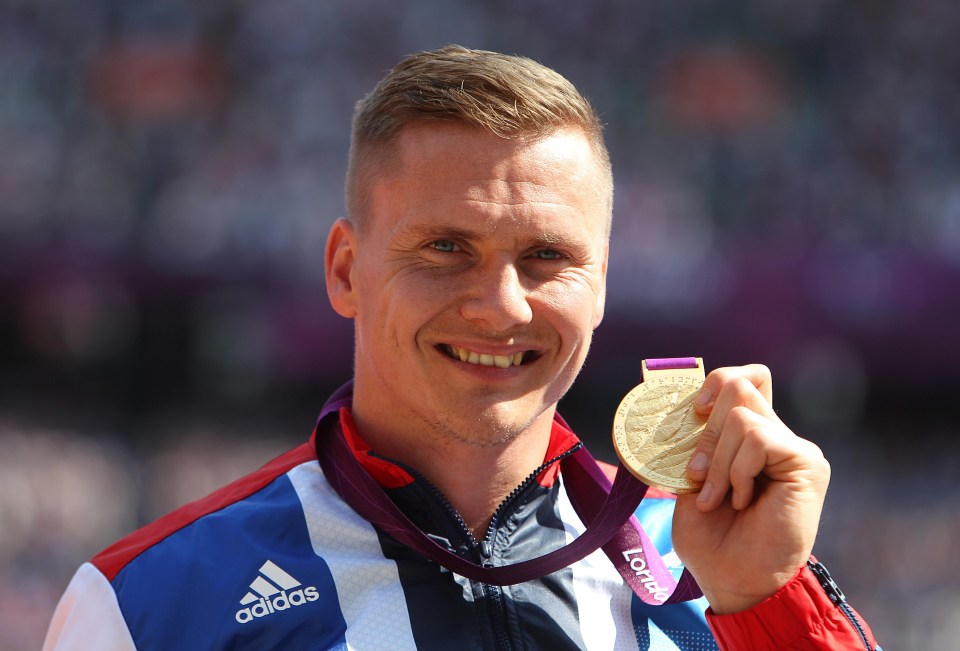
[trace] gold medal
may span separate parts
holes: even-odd
[[[622,400],[614,416],[613,439],[616,452],[623,465],[636,477],[650,486],[678,494],[698,491],[701,485],[688,479],[686,468],[706,423],[695,411],[692,404],[705,379],[702,358],[683,358],[675,360],[650,360],[652,368],[648,368],[648,360],[643,361],[643,382],[630,391]],[[668,362],[683,362],[682,366]]]

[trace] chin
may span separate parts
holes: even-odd
[[[448,436],[460,442],[479,447],[491,447],[503,445],[514,440],[526,432],[545,411],[542,407],[538,409],[516,409],[501,404],[489,409],[481,411],[477,417],[468,421],[462,420],[458,423],[446,422],[444,426]]]

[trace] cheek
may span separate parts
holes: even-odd
[[[599,301],[598,293],[591,285],[580,283],[572,283],[553,287],[548,292],[544,292],[541,297],[542,302],[558,322],[566,324],[566,329],[577,330],[592,330],[598,309]]]
[[[456,286],[447,288],[435,282],[425,282],[414,274],[398,274],[388,275],[369,273],[360,277],[362,302],[357,317],[365,329],[376,331],[383,341],[371,342],[380,347],[387,345],[398,346],[415,335],[423,325],[437,314],[456,294]]]

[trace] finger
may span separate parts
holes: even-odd
[[[729,411],[702,489],[697,502],[700,511],[710,511],[721,505],[729,493],[732,507],[740,511],[750,505],[758,491],[757,483],[770,461],[770,454],[774,447],[784,448],[776,437],[793,436],[785,427],[762,416],[746,406],[737,406]]]
[[[735,484],[731,477],[731,471],[747,433],[754,427],[779,424],[779,420],[765,398],[749,379],[738,374],[726,382],[713,408],[688,469],[688,474],[694,481],[703,482],[698,501],[703,510],[712,510],[721,504],[732,487],[737,503],[749,504],[753,494],[753,479],[759,472],[748,477],[738,473]]]
[[[736,378],[744,378],[754,386],[766,400],[768,404],[772,406],[772,378],[769,368],[761,364],[753,364],[739,367],[726,367],[715,369],[708,374],[700,391],[694,402],[695,407],[701,415],[706,416],[714,406],[723,388]]]
[[[738,453],[743,441],[741,429],[726,426],[727,421],[734,422],[737,418],[737,410],[731,410],[719,427],[711,427],[708,422],[696,454],[708,454],[709,461],[706,471],[702,472],[702,485],[697,500],[697,506],[703,511],[709,511],[718,507],[725,499],[731,487],[730,473],[732,464]],[[736,409],[748,411],[745,407]]]
[[[730,480],[733,491],[731,502],[733,507],[739,510],[747,507],[754,501],[765,482],[790,482],[813,494],[823,494],[829,481],[830,468],[820,448],[815,444],[796,435],[782,423],[768,421],[753,413],[738,410],[731,419],[744,419],[735,425],[743,428],[742,442],[730,469]],[[734,425],[728,418],[728,426]]]
[[[687,469],[689,478],[697,482],[704,482],[714,460],[714,455],[730,411],[739,406],[745,406],[768,418],[779,420],[765,397],[753,383],[752,379],[741,373],[731,373],[726,375],[723,386],[718,392],[718,396],[710,409],[705,427]]]
[[[733,374],[724,379],[723,384],[719,387],[717,396],[709,412],[708,419],[708,427],[712,426],[722,432],[722,425],[731,410],[739,406],[747,407],[764,417],[779,420],[767,395],[754,383],[755,379],[744,374]]]
[[[731,412],[726,424],[727,429],[735,429],[739,432],[740,444],[729,468],[729,479],[732,492],[731,503],[734,509],[742,510],[751,504],[758,490],[758,480],[770,462],[770,457],[774,447],[782,448],[775,440],[779,427],[749,409],[739,408]]]

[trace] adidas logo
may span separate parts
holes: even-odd
[[[246,607],[239,609],[235,616],[236,621],[242,624],[274,613],[317,600],[319,596],[316,587],[310,586],[300,588],[302,584],[268,559],[259,570],[259,576],[249,585],[250,589],[240,601],[241,605]]]

